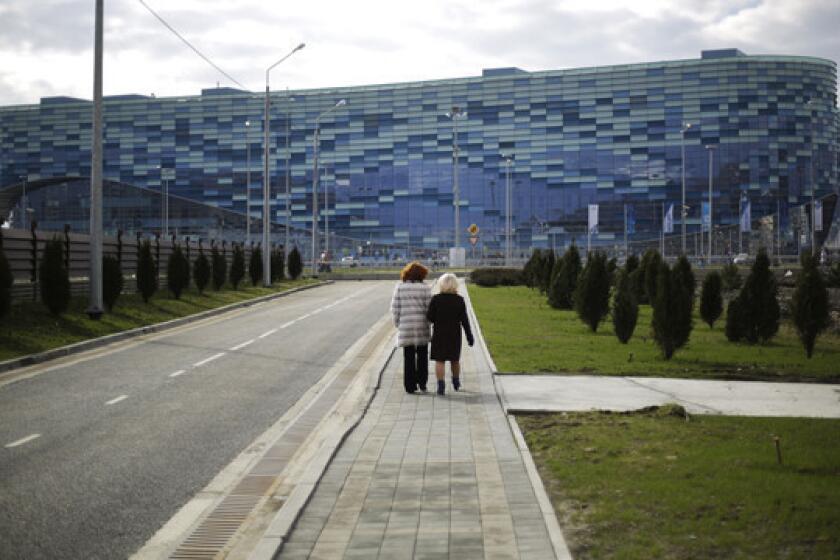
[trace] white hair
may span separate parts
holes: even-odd
[[[438,280],[438,286],[440,293],[449,293],[458,294],[458,281],[455,275],[451,273],[444,273]]]

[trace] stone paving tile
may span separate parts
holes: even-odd
[[[397,351],[383,374],[382,384],[364,418],[342,445],[302,513],[279,558],[418,559],[547,559],[555,557],[541,512],[507,420],[494,391],[493,380],[478,352],[465,348],[462,364],[463,391],[454,393],[447,379],[447,394],[442,398],[432,393],[404,394],[401,381],[402,356]]]

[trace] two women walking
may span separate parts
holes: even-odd
[[[418,262],[412,262],[401,271],[401,282],[396,285],[391,304],[391,308],[394,324],[398,330],[398,346],[403,347],[404,363],[404,389],[409,393],[427,390],[428,370],[428,343],[432,343],[431,358],[436,361],[435,371],[437,382],[437,394],[445,395],[445,363],[450,361],[453,389],[460,390],[460,373],[461,329],[465,332],[468,344],[472,346],[474,342],[463,298],[459,295],[457,278],[449,273],[442,275],[438,281],[439,293],[433,297],[430,288],[424,281],[429,270]]]

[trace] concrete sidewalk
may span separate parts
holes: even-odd
[[[455,393],[447,380],[447,395],[405,394],[402,385],[402,356],[396,352],[384,373],[381,386],[365,418],[342,445],[280,551],[279,558],[430,558],[453,558],[544,559],[569,557],[551,509],[548,516],[544,500],[541,507],[511,428],[497,398],[490,369],[479,342],[473,350],[465,346],[462,357],[463,390]],[[432,373],[428,387],[435,387]]]
[[[496,375],[496,383],[506,411],[573,411],[602,410],[625,411],[672,402],[681,403],[690,413],[754,416],[786,416],[840,418],[840,385],[800,383],[778,383],[743,381],[724,381],[635,377],[530,375]]]

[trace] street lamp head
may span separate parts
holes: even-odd
[[[345,99],[341,99],[336,103],[336,107],[340,107],[345,105],[346,104],[346,100]]]
[[[246,120],[244,124],[246,128],[251,126],[249,125],[251,124],[249,120]]]
[[[300,43],[294,50],[294,52],[298,51],[304,48],[307,45],[304,43]]]

